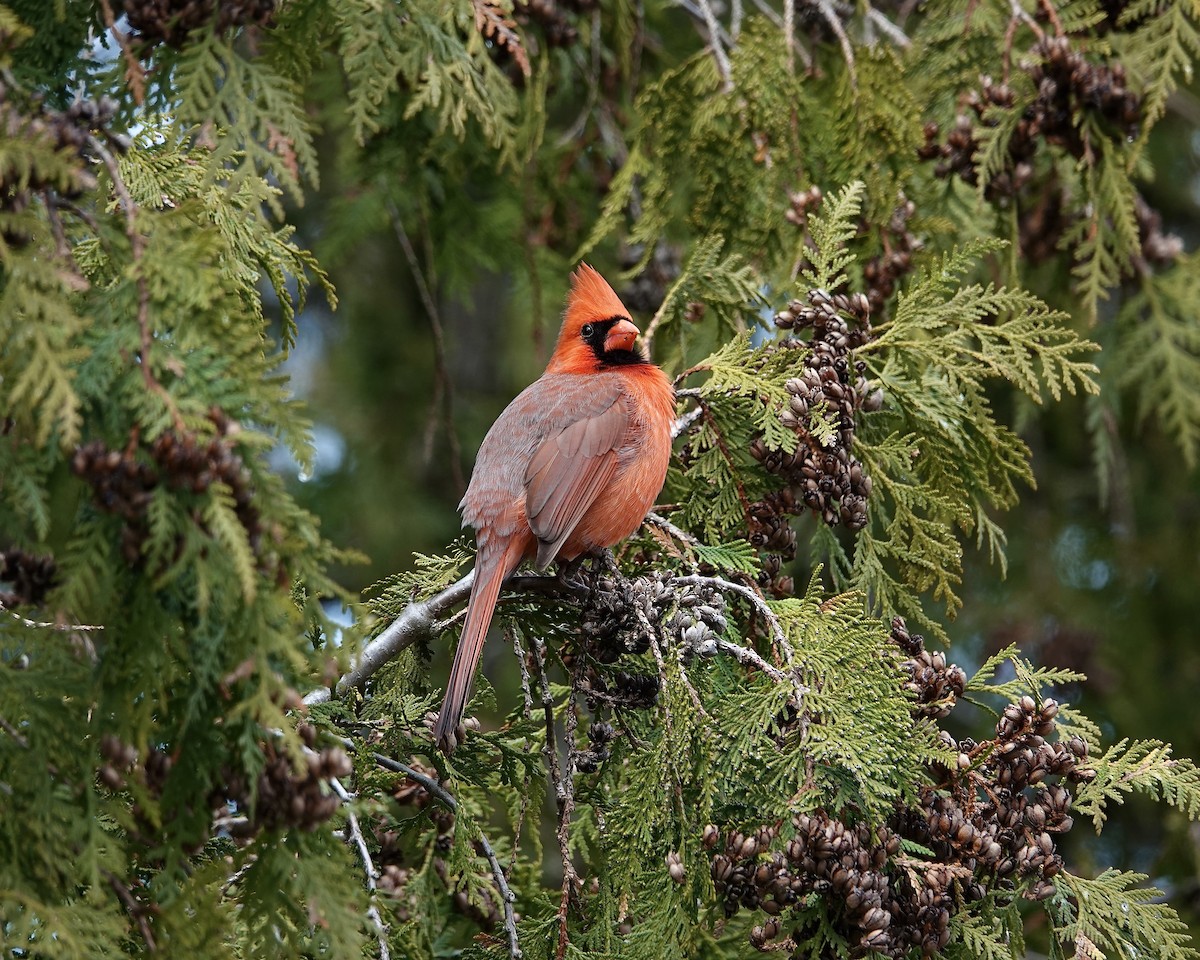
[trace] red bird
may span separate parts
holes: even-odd
[[[554,352],[544,374],[510,403],[485,436],[461,508],[464,523],[476,528],[477,562],[466,618],[434,736],[447,755],[456,748],[458,728],[502,584],[525,559],[532,558],[540,570],[556,559],[567,560],[614,545],[637,529],[662,488],[669,460],[675,403],[672,385],[664,373],[634,346],[639,331],[611,287],[594,269],[584,263],[573,276],[563,323]]]

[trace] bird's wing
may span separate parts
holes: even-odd
[[[603,409],[571,421],[545,438],[534,452],[525,473],[526,512],[529,525],[538,541],[537,565],[542,568],[553,559],[564,542],[616,473],[619,448],[625,444],[630,430],[630,416],[619,392]]]

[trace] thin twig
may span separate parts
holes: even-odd
[[[685,432],[698,420],[703,416],[703,408],[697,407],[688,413],[676,419],[672,427],[671,435],[672,439],[676,439]]]
[[[815,0],[815,6],[839,41],[847,66],[851,82],[853,88],[857,90],[857,79],[853,49],[840,18],[829,0]]]
[[[675,0],[675,3],[693,17],[700,20],[705,20],[703,12],[695,0]],[[733,43],[732,39],[725,31],[717,21],[717,33],[721,41],[726,45],[732,47]]]
[[[656,512],[650,511],[642,522],[660,529],[670,537],[687,547],[686,553],[679,550],[675,551],[681,560],[685,562],[691,573],[698,573],[699,565],[696,557],[695,548],[702,546],[701,542],[695,537],[680,528]]]
[[[64,624],[42,621],[35,621],[24,617],[0,603],[0,612],[6,613],[24,626],[31,629],[48,629],[60,632],[72,633],[78,631],[86,632],[104,630],[104,625],[72,624]]]
[[[371,895],[371,901],[367,911],[367,916],[372,922],[380,948],[380,960],[390,960],[390,952],[387,936],[387,929],[374,901],[377,890],[376,877],[377,873],[357,817],[350,805],[354,797],[347,791],[337,778],[330,778],[329,785],[342,801],[345,807],[349,829],[349,836],[357,849],[363,863],[367,887]]]
[[[12,739],[23,749],[28,749],[29,746],[28,741],[24,735],[4,717],[0,715],[0,728],[7,732]]]
[[[447,365],[444,333],[438,308],[394,201],[389,196],[386,201],[394,230],[415,281],[420,298],[428,316],[433,336],[435,369],[435,390],[434,405],[431,416],[436,420],[440,410],[450,448],[452,478],[460,494],[466,486],[462,471],[461,450],[454,424],[452,388]]]
[[[228,877],[222,886],[221,892],[223,896],[227,896],[231,888],[241,881],[247,872],[254,866],[257,861],[257,855],[252,854],[247,857],[246,862],[236,871]]]
[[[751,648],[737,645],[719,636],[715,638],[718,650],[732,657],[744,665],[754,666],[769,676],[776,682],[786,682],[787,677],[784,673],[761,657],[757,652]]]
[[[911,41],[900,27],[895,24],[884,14],[873,6],[868,6],[866,14],[868,21],[876,26],[892,40],[899,47],[906,50],[911,47]]]
[[[105,25],[117,41],[126,63],[126,78],[130,85],[135,103],[139,107],[143,105],[145,97],[145,71],[132,49],[128,36],[116,28],[114,13],[110,4],[109,0],[100,0],[100,5]]]
[[[644,521],[658,527],[680,542],[690,547],[701,546],[700,540],[680,528],[656,512],[650,511],[646,516]]]
[[[773,642],[783,656],[790,668],[794,663],[794,653],[778,618],[763,598],[756,592],[748,587],[719,577],[696,575],[672,577],[669,583],[674,584],[702,586],[710,587],[722,592],[733,592],[749,601],[768,624],[771,631]]]
[[[532,691],[525,651],[520,641],[520,633],[514,626],[508,625],[505,632],[510,638],[520,671],[523,700],[523,714],[526,720],[532,720],[533,702]],[[515,821],[511,855],[507,875],[511,875],[517,860],[522,829],[530,800],[531,773],[526,772],[522,790],[520,806]],[[531,744],[530,738],[526,738],[523,749],[527,752]]]
[[[216,817],[212,822],[211,827],[214,834],[221,835],[234,834],[246,828],[250,823],[249,817],[245,815],[228,815]]]
[[[753,0],[756,7],[771,23],[782,31],[785,29],[785,22],[775,10],[764,0]],[[793,0],[788,0],[788,5],[793,5],[794,10]]]
[[[570,862],[569,833],[575,805],[574,780],[576,769],[576,740],[578,725],[578,713],[577,692],[583,681],[583,674],[586,664],[585,657],[578,657],[568,695],[565,717],[565,751],[563,784],[565,796],[559,814],[560,851],[566,862]],[[561,919],[560,923],[559,954],[564,956],[567,944],[566,933],[566,912],[578,881],[572,862],[568,881],[568,874],[564,870],[564,883],[560,905]]]
[[[62,210],[70,213],[82,222],[95,234],[101,234],[99,223],[91,213],[74,203],[59,196],[51,191],[47,191],[45,195],[49,205],[58,210]]]
[[[570,853],[567,825],[564,821],[564,811],[568,811],[567,790],[559,761],[557,739],[553,715],[553,699],[550,691],[546,668],[547,651],[544,643],[536,635],[531,638],[534,649],[534,657],[537,668],[542,707],[545,719],[546,740],[544,750],[559,819],[556,834],[563,866],[563,886],[558,913],[559,935],[555,960],[563,960],[567,945],[567,912],[570,891],[576,877]],[[570,745],[568,745],[568,765],[570,762]]]
[[[734,89],[730,63],[722,41],[723,32],[718,22],[709,0],[696,0],[709,35],[709,40],[719,73],[723,81],[724,92],[729,93]]]
[[[1045,33],[1033,17],[1021,5],[1020,0],[1010,0],[1010,10],[1013,19],[1022,22],[1032,30],[1039,41],[1045,40]]]
[[[1038,6],[1044,13],[1054,29],[1055,35],[1061,37],[1064,33],[1064,27],[1053,4],[1050,0],[1038,0]]]
[[[478,829],[478,843],[484,856],[488,860],[502,903],[504,918],[504,925],[508,939],[510,960],[520,960],[522,953],[519,944],[513,907],[516,897],[508,883],[505,874],[493,849],[485,834]],[[371,756],[376,763],[390,771],[403,774],[421,785],[451,811],[457,814],[458,804],[455,798],[437,781],[405,764],[374,751]]]
[[[156,945],[152,930],[147,918],[145,906],[139,902],[128,887],[117,877],[106,869],[100,869],[103,875],[132,918],[137,922],[139,929],[146,944],[148,952],[152,953],[156,952]]]
[[[787,63],[789,74],[794,73],[795,27],[795,0],[785,0],[784,9],[783,27],[787,54]]]

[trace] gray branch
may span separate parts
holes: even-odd
[[[352,688],[360,686],[387,663],[418,640],[432,635],[435,626],[451,608],[468,597],[474,577],[473,570],[451,586],[427,600],[410,604],[384,631],[368,642],[349,670],[337,682],[334,688],[322,688],[312,691],[304,697],[304,702],[309,705],[328,702],[333,694],[340,696]]]

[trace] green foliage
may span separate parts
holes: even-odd
[[[1061,926],[1060,941],[1064,947],[1074,948],[1074,955],[1092,960],[1115,953],[1145,953],[1168,960],[1183,960],[1195,955],[1187,928],[1172,908],[1160,902],[1161,892],[1151,887],[1140,886],[1147,878],[1144,874],[1107,870],[1094,878],[1081,878],[1068,873],[1063,874],[1063,895],[1050,905],[1049,912]]]
[[[1200,452],[1199,263],[1159,234],[1138,190],[1152,172],[1148,139],[1200,48],[1194,6],[1138,0],[1116,13],[1089,0],[1027,12],[1006,2],[949,0],[912,13],[902,33],[883,8],[822,6],[793,38],[782,35],[784,5],[730,8],[714,37],[700,36],[676,4],[619,2],[594,9],[488,0],[292,0],[264,25],[233,3],[172,46],[152,35],[106,34],[112,3],[14,0],[0,8],[0,788],[0,944],[17,956],[379,956],[508,956],[511,934],[527,957],[749,956],[766,920],[714,882],[714,849],[739,836],[753,872],[778,865],[808,814],[862,834],[922,819],[957,769],[986,761],[949,737],[912,691],[926,681],[886,624],[899,613],[941,637],[962,602],[965,551],[974,544],[1003,576],[1008,564],[1003,515],[1036,480],[1025,430],[1048,407],[1086,416],[1097,463],[1114,462],[1122,400],[1158,423],[1193,467]],[[331,545],[265,457],[279,444],[311,468],[310,424],[284,368],[314,286],[336,307],[331,280],[301,237],[319,234],[334,263],[395,239],[428,304],[377,306],[417,353],[416,323],[434,327],[437,417],[449,422],[457,355],[478,349],[461,306],[481,295],[484,274],[515,278],[519,323],[488,299],[482,354],[529,360],[525,334],[545,346],[572,250],[610,267],[679,387],[679,432],[659,516],[608,566],[505,597],[497,616],[521,681],[480,683],[473,707],[504,716],[469,728],[452,758],[433,749],[426,721],[438,698],[425,643],[413,643],[378,671],[341,685],[359,640],[454,584],[472,556],[462,541],[380,581],[348,631],[336,634],[321,601],[349,599],[330,573],[355,558]],[[1044,895],[1051,955],[1192,957],[1183,924],[1139,873],[1047,874],[1048,889],[959,866],[941,956],[1021,958],[1040,934],[1022,898]],[[1122,739],[1103,749],[1100,726],[1063,705],[1053,746],[1079,736],[1089,763],[1070,791],[1074,812],[1099,828],[1131,792],[1200,817],[1200,772],[1162,741]],[[849,956],[868,949],[846,899],[823,888],[776,908],[794,956]],[[1122,63],[1140,112],[1137,137],[1076,91],[1047,113],[1047,36],[1116,88]],[[1077,671],[1034,665],[1009,646],[983,663],[962,694],[999,711],[1084,679]],[[856,327],[835,380],[855,394],[847,413],[827,398],[794,403],[819,343],[795,315],[818,301]],[[867,476],[864,526],[806,505],[807,478],[787,485],[778,464],[809,455]],[[906,836],[879,866],[895,889],[920,889],[946,852]],[[295,211],[320,185],[337,199],[308,235]],[[973,109],[984,75],[1004,79],[1007,96]],[[451,643],[458,625],[451,614],[418,639]],[[770,333],[763,317],[786,303],[788,334]],[[391,436],[406,470],[419,445]]]
[[[252,64],[228,43],[211,34],[200,37],[186,47],[175,67],[173,79],[180,106],[176,119],[184,130],[197,130],[201,141],[209,140],[215,143],[212,156],[214,170],[228,171],[230,185],[236,189],[247,178],[276,178],[298,201],[301,197],[301,179],[306,176],[316,182],[316,159],[309,125],[297,87],[265,63]],[[281,214],[281,208],[273,202],[274,211]]]
[[[1200,333],[1190,310],[1200,289],[1200,272],[1196,259],[1194,254],[1183,259],[1167,271],[1145,278],[1140,289],[1125,301],[1117,320],[1119,342],[1116,348],[1127,361],[1119,376],[1119,383],[1133,393],[1142,421],[1156,415],[1164,428],[1176,439],[1188,468],[1194,468],[1200,455]]]
[[[1097,774],[1094,780],[1081,786],[1075,805],[1081,815],[1090,815],[1098,833],[1106,819],[1106,808],[1109,803],[1122,803],[1125,796],[1133,792],[1141,792],[1179,808],[1194,820],[1200,815],[1200,772],[1191,760],[1173,758],[1171,746],[1157,741],[1138,741],[1120,740],[1093,761]]]
[[[1178,85],[1179,78],[1189,83],[1193,72],[1193,59],[1200,51],[1200,30],[1197,26],[1195,9],[1184,3],[1171,3],[1160,9],[1149,0],[1130,3],[1120,12],[1119,24],[1126,26],[1136,24],[1139,28],[1115,39],[1114,46],[1124,62],[1129,63],[1141,83],[1146,123],[1140,142],[1144,143],[1153,124],[1163,116],[1168,98]]]
[[[352,131],[360,142],[380,129],[384,103],[401,88],[407,92],[403,113],[405,120],[425,111],[433,113],[439,130],[449,130],[460,139],[467,135],[469,122],[477,125],[489,144],[505,157],[513,144],[518,103],[512,88],[489,57],[483,37],[475,27],[470,3],[443,4],[426,0],[406,6],[402,12],[391,5],[373,0],[359,0],[335,8],[336,28],[340,40],[342,61],[349,87],[349,111]]]
[[[1094,199],[1088,216],[1080,219],[1064,239],[1077,252],[1074,273],[1078,293],[1082,296],[1086,315],[1094,320],[1098,315],[1100,301],[1108,298],[1110,290],[1118,285],[1128,271],[1140,246],[1134,208],[1135,189],[1114,149],[1107,140],[1102,140],[1097,161],[1081,164],[1080,175],[1084,192]]]
[[[414,565],[413,569],[389,577],[372,587],[371,592],[375,594],[371,601],[372,610],[382,617],[393,619],[410,603],[428,598],[449,586],[457,577],[470,555],[465,544],[455,543],[451,552],[443,555],[432,555],[414,554]]]
[[[1060,400],[1064,391],[1074,394],[1077,386],[1094,393],[1095,366],[1079,356],[1097,348],[1062,325],[1067,315],[1050,309],[1028,292],[975,284],[959,286],[956,282],[989,246],[982,244],[957,251],[923,269],[911,288],[900,296],[894,318],[881,329],[867,350],[886,353],[893,350],[909,364],[934,372],[955,390],[994,377],[1005,379],[1040,403],[1043,384],[1055,401]]]
[[[759,300],[755,271],[736,254],[720,257],[726,241],[719,235],[712,235],[697,241],[679,275],[665,295],[652,323],[663,326],[672,323],[680,324],[685,321],[689,304],[702,303],[707,310],[712,310],[718,323],[739,332],[743,327],[742,312]]]
[[[835,289],[846,282],[845,270],[853,261],[853,254],[846,249],[846,245],[857,233],[856,221],[861,210],[864,185],[861,181],[846,186],[825,202],[820,216],[814,219],[810,229],[813,248],[809,266],[803,271],[803,278],[810,287],[821,289]]]

